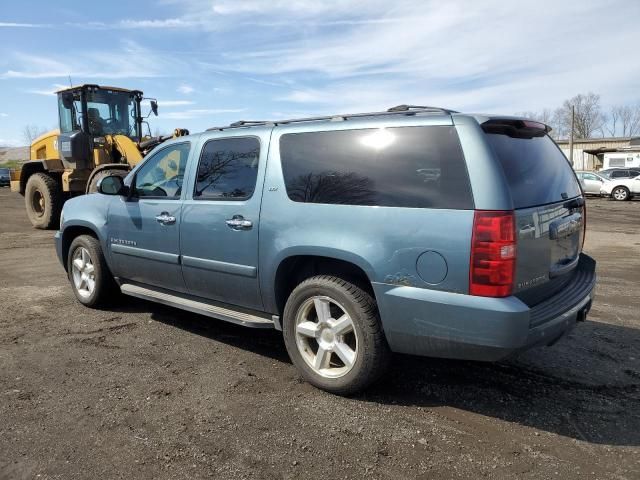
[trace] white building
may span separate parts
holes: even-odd
[[[605,160],[605,153],[608,159],[612,157],[608,154],[619,153],[614,158],[625,157],[625,164],[619,166],[631,166],[626,164],[627,157],[631,158],[635,163],[636,154],[640,154],[640,138],[628,138],[602,138],[580,139],[574,140],[573,149],[573,166],[575,170],[588,170],[595,171],[605,168],[611,168],[604,166]],[[569,149],[569,140],[556,140],[557,143],[567,158],[570,158]]]

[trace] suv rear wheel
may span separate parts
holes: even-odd
[[[283,330],[286,347],[292,361],[309,383],[329,392],[342,395],[352,394],[363,389],[377,379],[386,369],[390,353],[381,325],[375,300],[365,291],[354,284],[335,276],[322,275],[312,277],[304,281],[294,289],[287,301],[283,317]]]
[[[118,289],[105,261],[100,242],[94,237],[87,235],[80,235],[72,241],[68,254],[67,265],[68,276],[75,296],[84,306],[95,307],[102,305],[108,301]]]

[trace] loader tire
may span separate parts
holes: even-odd
[[[28,217],[34,227],[40,229],[49,229],[58,227],[63,203],[63,194],[59,182],[51,176],[45,173],[35,173],[29,177],[25,190],[25,202]]]
[[[128,174],[130,170],[120,169],[108,169],[99,172],[92,178],[87,188],[86,194],[96,193],[98,191],[97,188],[98,182],[103,178],[110,176],[119,176],[124,179]]]

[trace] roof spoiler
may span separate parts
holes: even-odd
[[[531,120],[519,119],[512,119],[506,118],[504,119],[491,119],[481,124],[482,129],[487,133],[499,134],[506,135],[513,138],[527,138],[542,137],[549,133],[552,129],[547,125],[541,122]]]

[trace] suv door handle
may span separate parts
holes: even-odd
[[[176,217],[171,215],[167,212],[162,212],[161,214],[155,217],[158,223],[160,223],[164,225],[171,225],[176,223]]]
[[[252,228],[252,221],[244,219],[243,215],[235,215],[230,219],[226,219],[226,224],[231,228],[235,230],[248,230]]]

